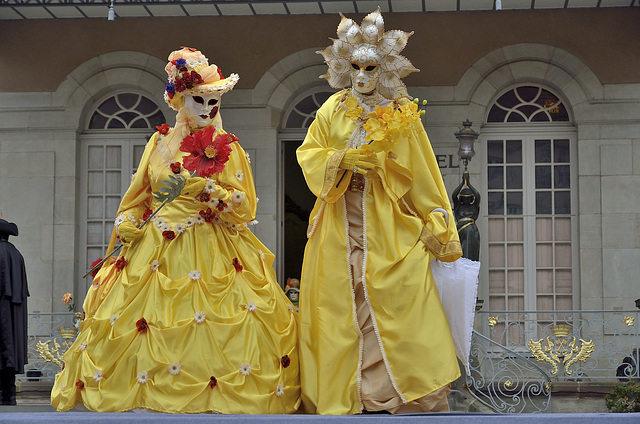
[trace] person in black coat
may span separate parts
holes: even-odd
[[[1,392],[0,405],[16,405],[16,398],[15,375],[24,373],[24,366],[27,362],[27,296],[29,296],[27,284],[26,271],[23,257],[14,245],[8,241],[9,236],[18,236],[18,229],[15,223],[10,223],[3,219],[0,211],[0,386]]]

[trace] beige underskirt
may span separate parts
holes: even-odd
[[[361,401],[365,411],[387,411],[394,414],[434,412],[449,412],[447,397],[450,391],[449,384],[423,397],[404,404],[398,392],[395,390],[384,362],[381,349],[374,328],[368,302],[365,296],[362,281],[362,270],[364,255],[363,220],[362,207],[362,191],[345,191],[345,197],[349,232],[350,252],[350,261],[352,274],[358,324],[363,337],[363,346],[361,370]]]

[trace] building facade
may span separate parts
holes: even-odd
[[[468,118],[480,134],[470,166],[471,182],[481,194],[480,228],[482,265],[479,296],[490,310],[633,309],[640,292],[637,278],[640,261],[640,106],[640,6],[604,8],[390,12],[382,8],[386,29],[415,31],[404,53],[421,71],[405,79],[411,95],[428,101],[424,121],[450,194],[459,183],[462,172],[454,134]],[[251,157],[260,202],[255,233],[276,254],[279,282],[298,277],[308,215],[313,201],[295,161],[295,153],[318,106],[334,91],[320,77],[327,69],[318,51],[327,46],[340,20],[339,14],[324,14],[140,18],[46,19],[7,19],[0,21],[0,133],[0,206],[6,219],[18,224],[21,235],[13,240],[25,257],[30,287],[29,311],[46,313],[66,310],[60,299],[67,291],[82,300],[91,279],[82,278],[92,261],[104,255],[120,197],[127,187],[148,138],[162,122],[174,124],[175,114],[163,101],[166,56],[183,45],[198,48],[226,74],[234,72],[241,76],[236,89],[223,96],[221,110],[225,129],[236,134]],[[359,22],[364,15],[351,9],[341,11]]]

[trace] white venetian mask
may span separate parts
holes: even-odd
[[[184,107],[188,110],[189,116],[196,116],[197,126],[200,128],[210,125],[214,120],[218,112],[220,105],[221,93],[212,93],[210,94],[184,95]]]
[[[364,94],[369,94],[377,89],[379,70],[379,59],[374,47],[365,45],[358,48],[351,56],[351,69],[350,71],[352,87],[358,92]]]

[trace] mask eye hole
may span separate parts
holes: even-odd
[[[359,65],[358,65],[354,63],[351,64],[351,65],[354,70],[360,70],[360,69]]]
[[[370,72],[376,69],[377,65],[369,65],[364,69],[369,72]]]
[[[208,101],[208,105],[210,106],[214,106],[218,103],[218,99],[211,99]]]
[[[197,103],[203,105],[204,105],[204,98],[200,96],[193,96],[193,100]]]

